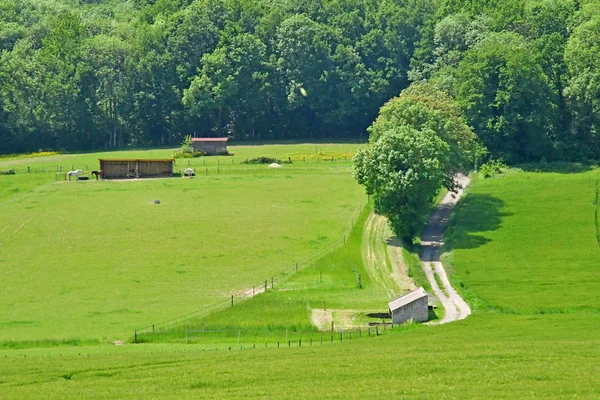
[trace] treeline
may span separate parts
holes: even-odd
[[[179,144],[186,134],[228,136],[238,139],[337,138],[360,137],[372,123],[382,105],[414,82],[426,81],[450,95],[459,106],[481,142],[495,156],[511,162],[564,159],[575,160],[597,158],[600,154],[600,0],[253,0],[133,0],[125,1],[61,0],[0,0],[0,154],[45,149],[83,150],[125,146],[166,145]]]

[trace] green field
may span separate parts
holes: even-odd
[[[261,166],[231,165],[219,174],[200,175],[192,179],[169,179],[130,181],[86,181],[75,182],[55,181],[53,173],[28,173],[0,177],[3,189],[0,206],[0,267],[3,273],[3,295],[0,301],[0,340],[87,339],[127,339],[135,328],[170,319],[227,298],[234,292],[244,290],[293,266],[294,262],[326,247],[343,236],[366,202],[366,198],[352,177],[349,163],[339,159],[333,162],[309,161],[296,168],[294,163],[275,171]],[[303,149],[315,149],[309,145],[231,148],[243,158],[261,154],[302,154]],[[38,171],[68,157],[77,165],[102,155],[84,155],[79,158],[72,156],[41,157],[28,160]],[[353,150],[353,145],[318,145],[323,151],[339,155]],[[120,153],[140,157],[161,156],[153,153]],[[216,158],[207,158],[209,163],[218,163]],[[5,167],[15,166],[5,159]],[[159,206],[152,202],[160,198]]]
[[[365,226],[369,211],[362,193],[339,163],[335,169],[314,160],[295,173],[241,170],[228,176],[155,181],[164,203],[139,210],[153,186],[144,188],[145,182],[51,183],[5,198],[0,205],[1,220],[17,224],[33,212],[40,219],[59,219],[39,209],[45,203],[66,221],[70,212],[58,210],[59,199],[77,200],[90,214],[93,209],[84,203],[98,196],[116,209],[126,208],[118,222],[123,229],[142,220],[153,236],[148,245],[133,258],[136,247],[125,240],[119,259],[158,258],[162,252],[155,249],[165,238],[161,234],[162,225],[154,220],[167,217],[179,225],[171,231],[170,253],[184,258],[191,250],[178,245],[192,225],[159,207],[170,205],[169,193],[193,196],[204,192],[184,189],[212,182],[210,189],[224,203],[228,190],[242,192],[251,199],[254,190],[265,191],[271,183],[278,191],[289,181],[288,190],[316,197],[314,207],[283,200],[280,207],[293,207],[295,213],[277,215],[294,222],[302,214],[306,218],[294,228],[299,253],[328,248],[317,240],[321,235],[336,239],[324,225],[310,225],[313,218],[338,215],[337,236],[343,235],[354,218],[354,226],[344,246],[338,247],[290,277],[282,286],[201,321],[204,325],[227,330],[222,343],[197,337],[184,344],[181,338],[163,338],[174,342],[115,345],[84,345],[0,350],[0,398],[104,398],[127,397],[177,398],[323,398],[340,399],[382,396],[398,398],[599,398],[600,377],[600,253],[596,189],[600,171],[595,169],[573,174],[512,171],[492,179],[476,178],[452,217],[446,259],[454,286],[466,297],[475,312],[465,320],[440,326],[415,325],[386,331],[382,336],[356,338],[328,343],[329,333],[319,332],[308,322],[309,309],[321,307],[325,297],[334,309],[378,310],[388,295],[383,285],[374,276],[364,258]],[[29,251],[19,235],[45,235],[56,222],[38,224],[26,231],[33,219],[6,244],[14,243],[9,253],[2,244],[1,257],[18,260],[36,257],[48,265],[51,260]],[[194,287],[187,279],[194,272],[177,273],[178,261],[162,258],[160,264],[171,268],[150,270],[144,279],[178,288]],[[130,281],[124,280],[121,287],[132,294],[123,305],[140,300],[140,309],[158,295],[171,305],[186,304],[185,296],[153,289],[148,297]],[[30,313],[61,298],[32,276],[21,279],[17,293],[40,294]],[[21,332],[42,332],[41,338],[55,337],[41,327],[1,327],[9,340],[19,341]],[[142,314],[112,315],[114,319],[150,319],[167,308],[151,303]],[[81,313],[99,305],[85,297],[92,288],[79,286],[79,300],[69,304]],[[269,240],[262,255],[276,261],[288,256],[287,251],[276,253],[273,246],[286,246],[286,241]],[[73,266],[70,275],[42,280],[74,287],[79,269]],[[100,229],[97,222],[83,224],[72,218],[69,225],[81,230],[82,237]],[[249,257],[263,250],[256,245],[236,248],[238,257]],[[94,255],[76,254],[98,264],[112,256],[107,252]],[[71,310],[61,308],[48,321],[67,321]],[[272,227],[266,222],[270,215],[259,213],[256,220],[261,232]],[[288,327],[291,345],[274,346]],[[365,287],[358,288],[355,272],[347,266],[356,263]],[[232,235],[225,233],[208,248],[213,254],[221,251],[216,245]],[[236,236],[240,245],[258,241],[255,235]],[[245,332],[238,343],[230,331],[258,331],[252,338]],[[413,256],[403,249],[412,274],[416,276]],[[221,273],[229,264],[217,257],[216,261]],[[242,214],[231,216],[238,224],[249,215]],[[208,291],[215,287],[195,274]],[[350,193],[355,193],[355,206],[345,200]],[[51,259],[74,253],[55,251]],[[12,269],[12,279],[28,276]],[[105,209],[108,227],[116,222]],[[16,312],[9,320],[28,320]],[[105,298],[123,301],[113,291]],[[252,271],[238,271],[252,281]],[[303,230],[312,230],[315,236],[304,236]],[[85,322],[71,322],[74,329]],[[297,189],[301,183],[315,186]],[[212,236],[222,231],[211,228]],[[90,324],[81,331],[93,331]],[[87,213],[75,214],[86,220]],[[232,280],[222,279],[223,287]]]
[[[474,302],[478,309],[488,309],[511,313],[600,313],[600,248],[596,235],[595,213],[596,187],[600,174],[597,169],[584,173],[571,174],[551,173],[510,173],[506,176],[480,182],[472,187],[459,205],[453,217],[455,226],[448,246],[454,249],[454,264],[458,286],[464,285],[475,297]]]

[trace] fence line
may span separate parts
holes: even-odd
[[[134,331],[134,336],[137,340],[138,335],[160,332],[170,331],[174,328],[177,328],[183,324],[192,320],[198,320],[218,311],[237,305],[237,304],[275,287],[283,288],[291,277],[338,247],[345,245],[347,239],[354,226],[356,220],[364,205],[354,212],[351,224],[342,237],[335,240],[327,246],[295,262],[289,267],[270,277],[270,279],[263,279],[259,282],[246,289],[241,289],[234,292],[229,296],[209,305],[203,307],[199,309],[162,322],[152,324]]]
[[[400,325],[389,322],[374,323],[370,326],[361,328],[333,330],[327,332],[314,330],[306,331],[301,331],[290,329],[267,330],[263,329],[233,329],[225,330],[193,329],[183,328],[176,331],[170,330],[157,330],[148,332],[136,331],[134,335],[134,342],[139,343],[159,341],[166,338],[180,342],[218,346],[230,350],[239,346],[241,351],[244,345],[248,348],[254,348],[258,345],[268,348],[270,343],[272,347],[297,347],[318,345],[381,336],[412,324],[412,320]],[[220,348],[216,346],[215,350]]]
[[[248,170],[257,170],[268,165],[262,164],[243,164],[249,159],[233,156],[212,156],[208,157],[204,157],[184,159],[175,159],[175,167],[182,170],[191,167],[198,169],[196,170],[199,175],[206,166],[210,172],[216,173],[215,167],[220,172],[235,166],[234,170],[240,170],[245,167]],[[85,172],[99,169],[98,161],[84,163],[69,163],[47,164],[39,166],[26,166],[20,167],[8,165],[4,167],[0,167],[0,175],[3,175],[9,171],[13,171],[18,174],[27,173],[65,173],[71,170],[81,169]],[[282,161],[285,170],[290,169],[289,167],[295,165],[304,165],[307,163],[346,163],[350,164],[352,160],[352,156],[348,155],[340,156],[333,156],[320,155],[316,156],[301,157],[295,156],[271,157]],[[43,161],[34,163],[40,165]],[[18,165],[23,165],[20,160]],[[289,165],[287,161],[293,162]]]

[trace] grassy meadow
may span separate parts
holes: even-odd
[[[115,324],[117,333],[129,337],[135,321],[156,321],[175,308],[183,312],[192,296],[200,304],[205,298],[256,282],[255,276],[290,267],[298,257],[315,254],[305,268],[265,293],[193,323],[206,328],[227,331],[220,342],[217,336],[165,337],[152,343],[115,345],[79,342],[55,347],[5,345],[0,354],[0,398],[100,398],[133,397],[170,398],[360,399],[369,397],[420,398],[561,398],[594,399],[600,397],[600,291],[597,192],[600,170],[592,169],[570,173],[512,170],[491,179],[476,178],[452,216],[444,259],[454,285],[474,309],[466,320],[439,326],[411,325],[385,331],[381,336],[335,339],[333,344],[309,322],[312,310],[324,307],[340,312],[335,321],[371,311],[382,312],[394,282],[389,276],[389,257],[374,270],[364,247],[380,245],[368,235],[370,207],[342,157],[329,164],[315,159],[277,171],[231,163],[230,174],[138,182],[40,182],[27,188],[25,181],[13,186],[21,189],[0,199],[0,225],[10,226],[0,237],[0,266],[11,290],[1,298],[0,321],[49,321],[37,326],[0,326],[4,341],[30,338],[52,338],[50,325],[69,327],[69,333],[107,332]],[[402,248],[406,268],[418,281],[423,279],[415,255]],[[234,150],[244,158],[244,151],[268,154],[270,147]],[[302,151],[315,151],[312,144],[299,151],[291,147],[285,153],[302,158]],[[330,247],[330,242],[347,233],[345,246]],[[40,243],[42,255],[25,244]],[[241,264],[226,257],[232,248]],[[91,242],[87,246],[71,245],[76,240]],[[163,204],[149,204],[158,196]],[[120,248],[104,248],[116,241]],[[352,151],[337,147],[332,152]],[[62,208],[67,202],[76,208]]]
[[[478,310],[498,310],[503,312],[524,314],[571,313],[600,313],[600,248],[596,235],[596,186],[600,178],[598,169],[574,174],[527,172],[510,172],[497,178],[476,182],[454,212],[448,247],[454,251],[449,259],[454,268],[455,286],[466,288],[466,295]]]
[[[293,163],[275,171],[262,165],[244,167],[233,163],[227,174],[200,175],[191,179],[180,178],[131,181],[56,181],[53,173],[34,172],[0,176],[0,267],[3,272],[3,295],[0,299],[0,340],[89,339],[127,339],[134,329],[184,314],[226,298],[233,292],[246,289],[292,266],[294,262],[326,247],[343,236],[366,202],[366,198],[352,177],[349,161],[324,162],[312,160],[295,169]],[[27,160],[39,171],[58,163],[73,162],[76,166],[105,155],[39,157],[1,161],[6,169]],[[232,148],[244,158],[262,154],[302,154],[304,147],[288,150],[285,146]],[[110,154],[114,156],[154,157],[166,156],[165,152]],[[353,151],[353,146],[332,145],[329,155]],[[213,157],[207,157],[208,162],[219,162]],[[318,145],[327,153],[327,145]],[[152,202],[160,198],[159,206]]]

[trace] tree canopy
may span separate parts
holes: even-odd
[[[237,139],[338,138],[361,137],[376,117],[381,106],[416,82],[428,82],[447,93],[440,104],[456,99],[457,108],[492,155],[513,162],[547,160],[588,160],[600,157],[598,92],[599,0],[414,0],[381,2],[369,0],[84,0],[0,0],[0,153],[52,149],[77,150],[127,146],[177,145],[185,135],[230,137]],[[406,101],[404,113],[418,115],[423,104]],[[427,87],[413,86],[415,96]],[[431,102],[427,112],[439,112]],[[451,152],[457,145],[449,142]]]
[[[370,146],[358,152],[354,159],[355,176],[358,182],[364,186],[367,193],[374,196],[376,210],[389,218],[391,226],[397,235],[409,239],[418,233],[439,190],[444,187],[451,190],[455,189],[454,175],[482,152],[482,147],[477,143],[475,135],[464,119],[455,101],[435,87],[429,84],[418,83],[403,91],[400,96],[391,100],[381,108],[379,116],[370,128]]]

